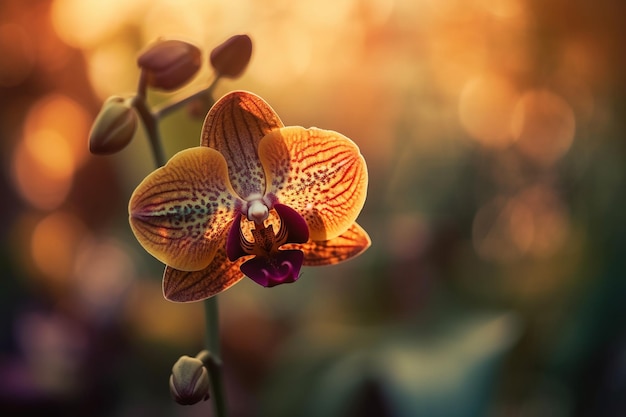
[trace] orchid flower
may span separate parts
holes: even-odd
[[[201,145],[178,152],[162,167],[151,173],[138,185],[129,202],[130,224],[134,234],[145,250],[166,265],[163,280],[164,297],[172,301],[186,302],[202,300],[225,290],[247,276],[265,288],[299,279],[301,266],[330,265],[355,257],[370,246],[368,234],[355,221],[365,202],[368,180],[366,164],[356,144],[337,132],[313,128],[285,127],[275,112],[263,99],[249,92],[237,91],[228,94],[216,102],[207,115],[202,130]]]

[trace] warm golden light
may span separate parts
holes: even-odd
[[[453,31],[447,30],[447,26],[441,22],[441,27],[432,38],[427,40],[430,54],[427,61],[431,66],[433,80],[440,91],[450,97],[457,97],[468,81],[473,78],[473,75],[482,73],[488,58],[488,50],[486,46],[487,38],[484,32],[477,31],[473,25],[462,26]]]
[[[51,16],[53,25],[57,33],[68,45],[80,48],[88,48],[96,45],[114,34],[127,24],[135,20],[145,1],[141,0],[110,0],[106,1],[94,0],[56,0],[52,3]]]
[[[213,33],[218,28],[226,23],[221,19],[216,19],[209,22],[206,17],[214,15],[218,16],[227,11],[228,7],[223,7],[220,3],[202,0],[186,0],[182,1],[158,0],[150,3],[141,23],[142,35],[147,42],[161,37],[174,37],[203,43],[209,33]]]
[[[67,165],[56,165],[45,162],[45,156],[38,152],[34,152],[23,140],[16,147],[13,154],[11,172],[16,189],[25,200],[37,208],[44,210],[54,209],[63,203],[69,192],[73,179],[68,174]],[[56,136],[52,135],[53,141]],[[67,156],[66,152],[61,154]]]
[[[477,4],[495,16],[502,19],[510,18],[518,16],[523,12],[525,5],[519,0],[475,0]]]
[[[88,155],[88,149],[85,143],[85,139],[88,135],[92,119],[85,109],[74,100],[64,95],[58,94],[51,94],[42,98],[32,106],[28,113],[24,126],[24,137],[28,147],[32,149],[34,153],[41,154],[43,158],[48,160],[47,165],[69,165],[72,172],[84,163]],[[55,159],[60,158],[66,160],[60,162]]]
[[[75,166],[74,159],[69,146],[65,138],[54,131],[50,130],[40,130],[35,133],[26,137],[24,142],[28,152],[33,156],[33,162],[38,165],[49,175],[55,178],[64,179],[70,178],[74,171]]]
[[[24,199],[39,209],[48,210],[58,207],[68,195],[76,169],[85,162],[88,154],[85,141],[88,136],[90,119],[85,110],[74,101],[65,96],[53,94],[41,99],[32,106],[26,117],[23,136],[14,149],[11,171],[16,188]]]
[[[512,143],[514,138],[511,132],[511,123],[514,109],[518,96],[516,89],[505,79],[496,75],[486,75],[471,80],[467,82],[461,93],[459,101],[459,117],[462,125],[471,137],[483,145],[491,147],[504,147]]]
[[[292,81],[294,77],[300,76],[307,70],[312,59],[312,48],[313,40],[310,33],[297,26],[292,22],[285,20],[271,27],[263,26],[256,28],[253,34],[267,41],[256,46],[256,54],[263,56],[272,56],[278,47],[283,52],[282,59],[270,60],[262,65],[251,65],[252,75],[260,80],[264,80],[271,83],[282,84]]]
[[[2,63],[0,66],[0,87],[9,87],[17,85],[30,75],[35,61],[35,53],[34,46],[30,37],[23,27],[15,23],[0,24],[0,51],[2,51]]]
[[[91,84],[97,95],[103,100],[112,95],[118,95],[122,92],[126,92],[133,91],[136,87],[139,74],[139,70],[136,63],[137,50],[127,42],[122,39],[118,41],[112,41],[94,48],[90,52],[87,57],[88,75]]]
[[[396,5],[396,0],[369,0],[364,2],[356,2],[355,7],[359,9],[362,14],[364,19],[370,24],[375,25],[381,25],[387,22],[391,17]]]
[[[625,223],[622,218],[626,180],[626,56],[623,45],[626,1],[456,0],[0,0],[0,148],[4,152],[2,284],[3,346],[0,380],[3,407],[29,414],[133,415],[138,412],[212,414],[222,402],[237,415],[341,415],[401,413],[405,415],[624,415],[619,389],[625,387],[623,322]],[[168,375],[178,355],[196,355],[207,343],[223,347],[223,402],[217,389],[202,405],[184,410],[168,404]],[[232,102],[217,119],[205,118],[212,107],[232,91],[259,93],[280,116],[280,121],[255,100]],[[222,154],[173,164],[160,180],[133,194],[163,165],[188,151]],[[347,151],[328,134],[300,137],[301,128],[321,127],[351,138],[358,147]],[[192,303],[219,294],[219,330],[214,327],[213,301]],[[353,174],[357,154],[367,162],[367,176]],[[194,46],[158,47],[159,40],[182,41]],[[313,268],[342,262],[358,255],[358,260],[330,268]],[[268,291],[255,283],[269,286],[298,280]]]

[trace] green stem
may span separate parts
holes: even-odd
[[[198,91],[186,97],[179,100],[175,100],[167,103],[159,107],[154,110],[154,114],[157,118],[161,118],[172,112],[197,99],[207,98],[212,101],[212,94],[220,78],[219,77],[215,77],[209,86]]]
[[[133,104],[144,126],[151,148],[155,162],[158,168],[166,164],[165,153],[162,144],[158,127],[158,117],[149,109],[144,95],[140,93],[133,98]]]
[[[211,355],[212,360],[211,365],[207,367],[210,374],[213,405],[216,417],[226,417],[227,413],[222,374],[219,331],[219,315],[217,297],[214,296],[204,301],[205,311],[206,341],[206,345]]]

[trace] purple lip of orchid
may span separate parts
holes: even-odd
[[[280,284],[295,282],[299,277],[300,271],[304,258],[303,252],[299,250],[280,250],[270,258],[258,256],[245,262],[241,267],[242,272],[257,283],[265,287],[272,287]]]
[[[273,208],[279,216],[280,222],[279,233],[275,233],[271,224],[268,226],[255,222],[255,228],[251,231],[255,242],[250,242],[244,235],[241,228],[241,212],[236,216],[227,238],[227,255],[230,261],[235,261],[242,256],[255,255],[255,257],[245,262],[241,267],[241,271],[246,275],[262,286],[269,287],[284,283],[291,283],[298,279],[300,270],[304,260],[304,253],[300,250],[279,250],[281,246],[288,243],[304,243],[308,241],[309,233],[306,221],[296,211],[285,205],[279,204],[274,204]]]

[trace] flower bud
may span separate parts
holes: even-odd
[[[158,40],[141,53],[138,59],[138,65],[145,71],[147,79],[147,85],[151,87],[166,90],[174,90],[184,85],[194,76],[201,66],[201,52],[199,48],[189,43],[178,40]]]
[[[230,38],[212,50],[210,57],[210,62],[216,71],[219,77],[237,78],[244,70],[250,61],[252,50],[252,41],[248,35],[235,35]]]
[[[132,139],[137,127],[137,115],[132,107],[128,104],[124,98],[117,96],[113,96],[106,100],[92,127],[89,138],[89,148],[91,153],[99,155],[105,155],[115,153],[124,148]]]
[[[194,358],[184,355],[173,366],[169,382],[170,387],[170,391],[174,399],[181,405],[192,405],[209,398],[209,377],[208,372],[202,361],[198,358]]]

